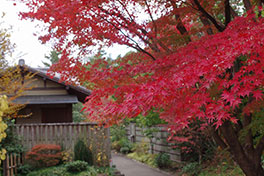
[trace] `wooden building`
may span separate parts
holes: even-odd
[[[84,102],[86,97],[90,95],[92,92],[80,86],[65,85],[67,84],[59,81],[60,79],[58,75],[52,78],[47,75],[47,69],[39,69],[30,67],[24,64],[24,60],[20,60],[20,68],[26,72],[34,73],[34,77],[32,83],[32,89],[24,92],[24,95],[16,99],[14,103],[22,104],[26,104],[26,106],[22,111],[21,109],[21,114],[33,114],[27,118],[20,118],[16,119],[16,124],[31,123],[53,123],[72,122],[72,104],[79,102]]]

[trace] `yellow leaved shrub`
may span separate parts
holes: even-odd
[[[4,113],[8,108],[8,103],[7,98],[4,94],[4,96],[0,96],[0,143],[6,136],[5,130],[7,129],[7,124],[3,121],[2,117]],[[1,161],[5,159],[6,151],[4,148],[0,148],[0,163],[1,165]]]

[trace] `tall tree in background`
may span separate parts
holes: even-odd
[[[51,68],[63,75],[63,81],[77,81],[81,83],[88,82],[87,88],[92,89],[93,93],[85,107],[91,118],[97,121],[109,124],[119,123],[125,117],[133,118],[139,114],[145,115],[154,108],[160,112],[160,117],[170,124],[168,130],[172,133],[171,140],[176,139],[175,134],[179,131],[198,119],[204,121],[206,125],[212,127],[212,134],[219,145],[229,150],[245,174],[249,176],[259,176],[264,175],[264,171],[261,165],[261,155],[264,148],[263,117],[264,47],[264,34],[263,4],[263,0],[243,0],[243,3],[235,0],[184,0],[82,0],[78,1],[66,0],[22,0],[29,6],[30,11],[22,14],[22,18],[28,18],[41,20],[49,24],[46,35],[39,38],[44,42],[52,38],[57,39],[56,48],[62,52],[62,59]],[[110,46],[115,43],[126,45],[139,51],[113,61],[111,65],[103,59],[99,59],[92,63],[84,64],[72,56],[83,56],[89,52],[89,46],[99,45]]]
[[[45,59],[46,59],[50,62],[42,61],[42,62],[44,66],[49,68],[50,67],[52,66],[50,65],[57,63],[59,60],[60,56],[60,52],[53,50],[51,51],[50,51],[49,55],[45,55]]]

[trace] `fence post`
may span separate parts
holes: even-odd
[[[6,158],[3,162],[3,176],[7,176],[7,165],[8,155],[7,153]]]

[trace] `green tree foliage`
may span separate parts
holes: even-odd
[[[59,61],[60,57],[60,52],[56,51],[57,50],[53,50],[51,51],[50,51],[49,55],[46,55],[45,57],[47,61],[48,59],[47,63],[46,61],[42,61],[42,63],[45,65],[43,66],[49,67],[53,64],[57,63]]]
[[[72,113],[73,117],[73,122],[81,122],[85,120],[86,119],[85,114],[81,111],[83,107],[83,104],[79,102],[75,104],[73,104],[73,113],[72,111],[73,115]]]
[[[93,165],[93,158],[91,150],[87,147],[83,140],[79,139],[78,140],[75,145],[74,148],[74,160],[76,161],[78,160],[87,162],[89,165]]]

